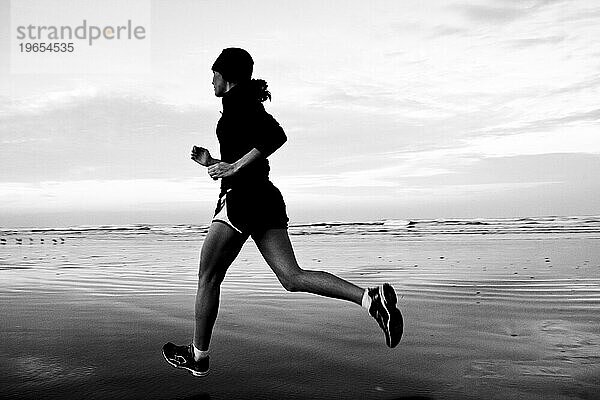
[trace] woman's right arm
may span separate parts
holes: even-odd
[[[208,150],[202,147],[193,146],[191,155],[191,159],[203,166],[208,167],[212,165],[220,162],[220,160],[213,158]]]

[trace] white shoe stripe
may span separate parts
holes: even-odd
[[[386,327],[387,335],[391,345],[392,338],[391,337],[391,312],[389,311],[388,304],[385,297],[384,292],[384,286],[380,284],[379,289],[380,293],[380,297],[382,300],[383,307],[387,315]]]

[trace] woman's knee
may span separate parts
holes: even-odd
[[[198,281],[199,285],[207,287],[211,286],[220,285],[223,279],[222,274],[216,262],[208,262],[201,258],[198,274]]]
[[[300,270],[280,276],[278,276],[280,282],[285,289],[290,292],[297,292],[304,291],[304,277],[305,271],[300,269]]]
[[[212,275],[205,273],[200,272],[198,275],[198,285],[203,288],[212,288],[221,284],[220,280],[218,279],[213,275]]]

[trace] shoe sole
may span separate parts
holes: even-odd
[[[167,363],[176,368],[185,370],[189,372],[191,374],[196,377],[203,377],[208,375],[210,371],[202,372],[195,371],[189,368],[181,366],[170,361],[167,357],[163,349],[162,354]]]
[[[399,343],[403,333],[403,321],[402,314],[396,306],[397,302],[397,296],[392,286],[386,283],[379,287],[381,295],[382,303],[386,312],[388,315],[386,329],[384,330],[386,339],[386,345],[391,348],[394,348]]]

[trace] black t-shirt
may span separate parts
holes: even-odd
[[[249,187],[268,181],[270,167],[266,158],[284,144],[287,138],[279,123],[270,114],[266,112],[262,103],[257,99],[249,87],[249,83],[240,83],[228,91],[222,98],[223,108],[222,116],[218,122],[216,131],[220,146],[221,160],[228,163],[232,163],[238,160],[254,148],[261,152],[261,157],[242,168],[234,176],[223,178],[221,184],[221,189],[225,190],[236,187]]]

